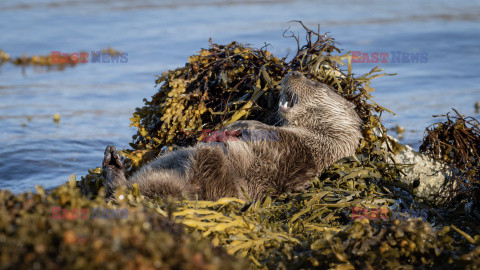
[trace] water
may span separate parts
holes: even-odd
[[[428,53],[427,63],[381,63],[388,73],[398,73],[397,76],[378,79],[374,82],[376,101],[397,113],[397,117],[389,116],[384,117],[387,128],[399,124],[407,129],[403,142],[418,147],[426,126],[434,122],[432,115],[445,113],[456,107],[463,114],[476,116],[473,104],[480,99],[480,79],[478,75],[480,63],[480,1],[474,1],[364,1],[236,1],[205,0],[163,1],[100,1],[52,0],[32,1],[2,0],[0,4],[0,48],[15,57],[25,54],[48,54],[52,51],[72,52],[95,51],[112,46],[116,49],[128,53],[128,63],[87,63],[60,71],[29,68],[23,70],[10,64],[0,66],[0,186],[20,193],[37,185],[52,187],[67,181],[71,174],[84,175],[88,169],[100,166],[105,146],[111,144],[121,148],[127,147],[135,130],[129,126],[129,119],[135,108],[143,104],[142,100],[154,94],[154,76],[184,64],[188,57],[200,49],[208,47],[208,38],[212,37],[215,43],[225,43],[234,40],[260,48],[266,42],[275,56],[293,55],[297,45],[292,41],[281,36],[289,20],[301,20],[311,27],[321,24],[322,31],[331,32],[344,49],[368,53],[400,51],[407,53]],[[358,63],[353,66],[356,74],[365,73],[378,64]],[[58,112],[61,116],[60,123],[54,123],[52,116]]]

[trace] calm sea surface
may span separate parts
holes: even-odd
[[[105,146],[111,144],[121,148],[127,147],[135,130],[129,126],[129,119],[135,108],[143,104],[142,99],[154,95],[154,75],[182,65],[199,49],[208,47],[210,37],[217,43],[226,43],[234,40],[260,48],[266,43],[271,44],[270,50],[277,56],[292,55],[296,49],[295,41],[281,37],[288,21],[301,20],[311,27],[320,24],[322,31],[331,33],[344,49],[366,53],[389,53],[388,63],[380,64],[390,73],[398,73],[397,76],[378,79],[374,82],[376,102],[394,111],[398,116],[384,116],[386,127],[392,127],[398,124],[406,128],[403,142],[418,147],[426,126],[434,122],[432,115],[446,113],[454,107],[464,114],[475,116],[474,105],[480,98],[480,1],[385,1],[379,0],[351,1],[255,1],[186,0],[142,1],[110,0],[93,1],[41,0],[34,1],[2,0],[0,4],[0,48],[14,57],[36,54],[48,54],[52,51],[72,52],[97,51],[110,46],[128,54],[128,63],[87,63],[60,71],[30,68],[22,69],[7,63],[0,67],[0,188],[17,192],[33,189],[35,185],[52,187],[67,181],[71,174],[84,175],[88,169],[100,166]],[[427,55],[424,63],[393,62],[392,52]],[[363,74],[378,64],[358,63],[353,66],[355,74]],[[59,113],[62,118],[57,125],[53,120],[53,115]]]

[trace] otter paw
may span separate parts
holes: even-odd
[[[237,131],[247,129],[249,128],[249,124],[248,121],[247,121],[240,120],[226,126],[223,130],[228,131]]]
[[[230,131],[247,130],[247,129],[252,130],[262,130],[271,128],[267,125],[258,121],[254,120],[239,120],[227,126],[223,129],[226,131]]]
[[[103,167],[112,166],[119,169],[123,169],[123,163],[121,159],[121,157],[118,151],[114,146],[110,145],[106,147],[103,163]]]

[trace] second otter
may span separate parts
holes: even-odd
[[[123,172],[123,165],[117,150],[112,145],[106,148],[103,164],[106,190],[111,193],[120,185],[129,186],[137,182],[142,194],[150,197],[171,195],[179,197],[183,194],[190,198],[198,198],[204,200],[214,200],[219,198],[236,196],[241,198],[260,199],[267,195],[277,195],[308,186],[311,179],[337,160],[354,154],[361,137],[361,121],[354,109],[354,105],[336,93],[326,85],[308,79],[298,72],[289,72],[282,81],[279,110],[285,124],[279,127],[267,125],[257,121],[238,121],[225,128],[230,131],[247,129],[273,135],[260,140],[249,138],[227,141],[223,144],[202,144],[169,153],[158,158],[142,167],[127,180]]]

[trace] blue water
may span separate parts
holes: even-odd
[[[474,112],[474,103],[480,100],[480,21],[480,1],[383,1],[379,0],[363,1],[222,1],[218,0],[152,1],[112,1],[42,0],[32,1],[2,0],[0,4],[0,49],[15,57],[36,54],[48,54],[52,51],[72,52],[95,51],[112,46],[117,50],[128,53],[128,63],[88,63],[58,71],[30,67],[25,70],[7,63],[0,67],[0,188],[21,192],[39,185],[52,187],[67,181],[72,174],[79,176],[86,174],[87,169],[100,166],[105,145],[112,144],[120,148],[127,147],[135,130],[129,126],[129,119],[135,108],[143,104],[142,99],[154,95],[154,75],[183,65],[191,55],[200,49],[208,47],[210,37],[217,43],[226,43],[234,40],[260,47],[269,42],[273,54],[279,56],[294,55],[296,48],[295,41],[281,37],[288,21],[301,20],[311,28],[320,23],[322,31],[331,33],[344,49],[366,53],[400,51],[406,53],[428,53],[427,63],[391,63],[379,64],[389,72],[398,76],[377,79],[373,85],[376,89],[375,101],[394,111],[398,116],[384,116],[386,127],[392,127],[398,124],[406,128],[403,141],[417,148],[426,126],[434,122],[432,115],[446,113],[453,107],[467,115],[480,116]],[[356,74],[365,73],[378,64],[370,63],[356,63],[353,68]],[[57,125],[52,118],[55,113],[60,113],[61,119]]]

